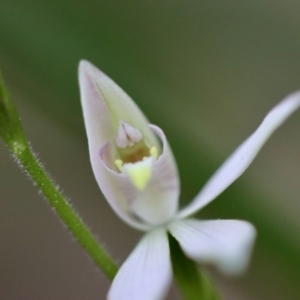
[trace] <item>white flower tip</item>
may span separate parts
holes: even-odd
[[[81,60],[80,60],[78,69],[79,73],[81,73],[93,68],[95,68],[90,62],[84,59],[83,59]]]
[[[79,63],[78,70],[78,74],[79,84],[81,88],[81,92],[83,92],[83,90],[88,91],[89,91],[93,90],[94,84],[92,80],[93,76],[94,78],[93,73],[97,72],[96,71],[96,68],[89,62],[86,60],[81,60]]]
[[[103,73],[93,65],[93,64],[86,60],[80,60],[79,64],[78,69],[79,82],[82,84],[86,84],[86,81],[84,80],[89,79],[90,81],[93,77],[94,79],[101,74]]]
[[[78,68],[79,81],[82,85],[85,79],[93,80],[98,86],[101,84],[103,89],[103,84],[107,86],[107,88],[108,88],[110,84],[115,84],[108,76],[95,66],[91,63],[89,61],[82,59],[84,60],[80,60]]]

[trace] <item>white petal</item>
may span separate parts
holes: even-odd
[[[172,271],[167,234],[164,229],[158,229],[147,234],[141,241],[121,267],[113,282],[108,295],[108,300],[158,300],[164,298],[170,285],[172,277]]]
[[[90,63],[88,61],[82,60],[79,65],[79,79],[81,99],[87,132],[92,131],[94,137],[92,138],[101,139],[100,147],[104,144],[104,142],[116,137],[111,135],[111,122],[113,122],[114,135],[116,133],[119,126],[119,121],[123,121],[140,130],[147,142],[153,146],[160,147],[158,142],[154,135],[148,126],[149,122],[143,113],[135,103],[114,81],[101,71]]]
[[[115,140],[120,120],[130,123],[134,127],[139,128],[148,143],[160,149],[159,142],[155,135],[149,128],[147,119],[127,94],[115,83],[103,73],[87,61],[81,61],[79,67],[79,78],[81,101],[88,140],[90,157],[91,163],[96,180],[108,202],[121,219],[137,229],[145,230],[148,228],[139,222],[128,212],[124,197],[116,185],[112,175],[107,172],[100,159],[100,150],[106,142],[115,143]],[[114,161],[116,152],[115,147],[111,147],[110,151],[111,160]]]
[[[173,217],[177,211],[180,188],[179,178],[176,165],[170,147],[162,130],[156,126],[152,125],[149,125],[156,134],[161,138],[163,145],[163,151],[157,160],[153,158],[153,163],[150,178],[143,189],[139,189],[132,183],[132,179],[128,175],[114,171],[105,163],[106,159],[105,158],[106,154],[109,154],[109,144],[106,144],[101,150],[101,160],[115,187],[114,192],[119,194],[111,197],[118,197],[118,200],[127,211],[132,213],[147,224],[158,225],[167,221]]]
[[[254,133],[236,149],[233,153],[221,166],[206,184],[194,200],[194,201],[181,211],[178,215],[179,218],[183,218],[192,214],[206,205],[213,200],[238,178],[247,168],[253,160],[261,148],[270,136],[293,112],[299,108],[300,104],[300,92],[296,92],[287,97],[271,110],[265,118],[262,123]]]
[[[210,263],[214,265],[222,272],[229,275],[239,273],[245,270],[248,264],[256,233],[255,229],[252,224],[245,221],[231,220],[200,221],[191,219],[189,220],[176,221],[170,225],[170,233],[177,239],[186,255],[191,258],[201,263]]]

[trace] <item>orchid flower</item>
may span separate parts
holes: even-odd
[[[81,61],[79,68],[79,80],[82,106],[88,141],[91,164],[96,180],[108,202],[117,215],[131,227],[147,232],[129,257],[122,265],[113,282],[108,294],[108,299],[113,300],[127,299],[136,300],[142,299],[147,300],[163,299],[167,292],[172,278],[172,269],[167,233],[171,234],[179,243],[186,256],[200,263],[211,263],[222,272],[226,274],[234,274],[244,271],[247,266],[256,234],[254,226],[246,221],[234,220],[214,220],[210,221],[198,220],[190,217],[218,196],[246,170],[270,135],[300,106],[300,92],[293,93],[281,102],[270,111],[256,131],[238,147],[209,180],[192,202],[186,207],[178,211],[180,184],[176,164],[165,134],[158,126],[151,125],[132,99],[115,83],[103,73],[87,61]]]

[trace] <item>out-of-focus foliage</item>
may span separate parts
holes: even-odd
[[[35,111],[53,120],[77,140],[77,144],[86,145],[77,86],[77,65],[80,58],[88,59],[104,71],[132,96],[152,122],[158,124],[165,129],[177,159],[182,180],[182,203],[190,200],[226,156],[245,138],[254,130],[268,110],[286,94],[300,87],[300,21],[299,17],[300,5],[297,1],[269,0],[241,1],[141,1],[137,0],[125,1],[74,1],[68,0],[36,1],[0,0],[0,64],[8,82],[15,92],[21,106],[33,106]],[[298,135],[300,123],[298,114],[272,139],[253,166],[245,175],[198,216],[205,218],[238,218],[250,220],[257,227],[259,235],[252,265],[247,276],[236,282],[246,299],[298,299],[300,292],[298,281],[300,274],[300,223],[297,218],[300,212],[299,163],[300,139]],[[50,140],[55,144],[64,143],[54,137]],[[22,285],[12,279],[15,290]],[[46,123],[40,125],[39,131],[46,131]],[[50,158],[53,145],[48,145]],[[29,99],[30,103],[24,103],[21,99]],[[34,280],[26,284],[38,285]],[[99,212],[96,216],[101,219],[103,215]],[[48,294],[43,299],[53,299]],[[74,175],[69,171],[70,181]],[[84,206],[90,205],[86,198]],[[225,286],[230,285],[232,281],[227,281]]]

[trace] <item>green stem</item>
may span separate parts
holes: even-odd
[[[24,168],[33,181],[34,181],[49,203],[66,226],[96,264],[104,273],[108,279],[112,280],[119,269],[110,256],[99,243],[94,236],[56,186],[37,159],[31,149],[24,134],[22,126],[18,114],[0,75],[0,136],[11,150],[20,166]]]
[[[20,163],[25,169],[32,179],[37,185],[49,203],[76,239],[86,251],[96,264],[104,273],[108,279],[112,280],[117,272],[118,268],[109,255],[103,248],[68,202],[64,197],[55,184],[51,180],[29,147],[26,147],[25,150],[20,152],[17,158]]]
[[[176,239],[169,234],[169,239],[171,255],[171,258],[174,276],[177,284],[178,285],[182,295],[186,300],[219,300],[221,299],[211,281],[209,277],[204,271],[199,269],[195,262],[185,256],[185,255]]]

